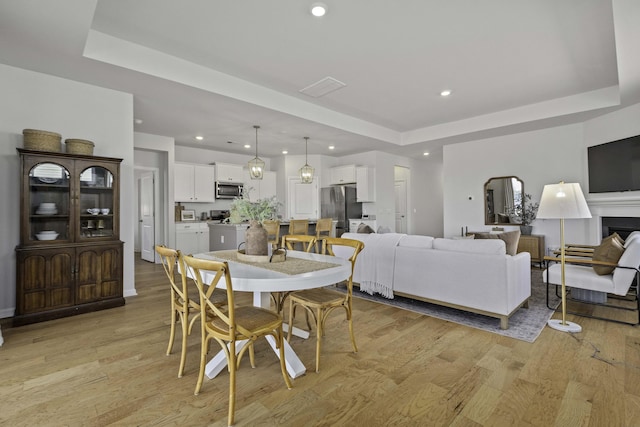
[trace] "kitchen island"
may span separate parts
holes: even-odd
[[[209,235],[210,243],[209,250],[213,251],[231,249],[238,249],[239,244],[245,241],[245,234],[248,227],[248,223],[233,224],[229,223],[221,223],[209,222]],[[280,237],[288,233],[289,220],[281,220],[280,225]],[[308,235],[315,235],[315,227],[318,219],[309,219],[309,226]],[[337,221],[333,221],[332,234],[330,235],[335,236],[335,228]]]

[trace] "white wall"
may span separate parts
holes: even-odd
[[[483,216],[484,209],[483,190],[484,184],[490,177],[514,175],[523,180],[525,192],[531,194],[534,201],[539,201],[544,185],[561,181],[580,183],[588,201],[602,197],[611,198],[611,193],[601,196],[588,194],[587,147],[634,135],[640,134],[640,104],[632,106],[582,123],[452,145],[444,146],[443,178],[444,204],[443,208],[445,237],[449,237],[460,234],[461,227],[468,227],[469,231],[490,230],[491,226],[485,226]],[[565,224],[565,237],[567,241],[597,244],[600,238],[593,232],[594,224],[588,220],[567,220]],[[533,233],[545,235],[546,247],[559,246],[559,222],[555,220],[538,220],[533,222]],[[640,192],[625,193],[624,198],[640,199]],[[506,226],[507,230],[515,228]]]
[[[92,140],[96,145],[94,153],[101,156],[122,158],[121,168],[120,237],[124,243],[124,296],[135,295],[133,241],[134,194],[133,189],[133,100],[131,95],[12,67],[0,65],[0,148],[0,227],[2,234],[0,241],[0,273],[4,279],[0,282],[0,318],[13,316],[15,305],[16,266],[14,249],[19,243],[19,159],[15,147],[22,147],[22,129],[27,128],[49,130],[62,134],[63,138],[78,138]]]

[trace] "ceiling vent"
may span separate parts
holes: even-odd
[[[300,92],[312,97],[318,98],[323,96],[334,91],[342,88],[346,86],[346,84],[341,82],[338,80],[331,77],[325,77],[317,82],[310,85],[300,90]]]

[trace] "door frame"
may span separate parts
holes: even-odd
[[[139,215],[140,197],[139,191],[140,185],[140,177],[138,176],[140,172],[153,172],[154,204],[154,211],[153,215],[154,219],[154,241],[158,243],[160,234],[161,234],[158,214],[160,211],[160,185],[159,178],[160,172],[159,168],[154,167],[134,166],[135,188],[135,196],[136,204],[135,215],[134,240],[136,241],[140,241],[140,219]],[[154,263],[161,263],[158,254],[154,251]],[[134,248],[139,251],[141,248]]]

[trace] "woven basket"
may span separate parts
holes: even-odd
[[[23,140],[25,149],[43,151],[61,152],[61,135],[54,132],[32,129],[23,129]]]
[[[66,152],[72,154],[93,155],[94,144],[92,141],[80,139],[66,139],[65,142],[66,148]]]

